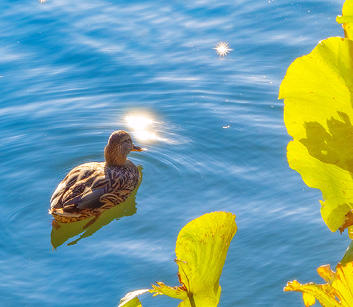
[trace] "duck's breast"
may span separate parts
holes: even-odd
[[[109,178],[109,185],[106,192],[108,194],[112,194],[116,195],[123,200],[127,198],[136,187],[139,181],[140,177],[139,171],[135,165],[130,161],[128,159],[124,166],[118,167],[111,167],[106,170],[106,174]]]

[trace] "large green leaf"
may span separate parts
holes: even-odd
[[[288,133],[295,139],[288,144],[287,155],[290,167],[299,172],[307,185],[321,190],[324,199],[321,203],[321,209],[322,217],[332,232],[350,225],[344,222],[353,206],[353,111],[352,105],[353,79],[352,58],[353,52],[353,41],[346,39],[336,37],[321,41],[310,54],[297,59],[290,66],[280,88],[279,98],[285,98],[284,118]]]
[[[182,286],[176,287],[171,287],[167,286],[162,283],[157,283],[158,286],[153,285],[155,294],[164,294],[174,298],[178,298],[184,300],[178,307],[213,307],[218,305],[221,289],[219,285],[219,280],[226,257],[229,245],[237,229],[235,221],[235,215],[231,213],[221,212],[213,212],[202,216],[188,223],[180,232],[177,239],[176,248],[177,263],[179,268],[179,280]]]

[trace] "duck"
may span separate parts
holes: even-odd
[[[123,202],[127,199],[137,186],[141,178],[140,173],[136,165],[127,158],[128,154],[132,151],[142,151],[142,148],[133,144],[132,139],[128,132],[121,130],[112,133],[109,138],[104,150],[105,162],[93,162],[85,163],[74,168],[70,171],[57,187],[51,198],[49,212],[54,218],[54,222],[65,223],[69,223],[85,219],[94,216],[90,223],[91,224],[105,211]]]

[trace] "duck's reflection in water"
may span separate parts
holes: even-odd
[[[96,218],[95,217],[91,217],[87,219],[71,223],[60,223],[53,220],[53,225],[51,233],[51,244],[53,249],[56,249],[67,241],[76,236],[80,235],[78,238],[66,244],[69,245],[73,245],[82,239],[88,237],[92,235],[97,231],[104,226],[108,224],[115,219],[118,220],[125,216],[131,216],[137,212],[136,203],[136,194],[142,180],[142,174],[140,166],[139,168],[141,176],[141,180],[136,188],[131,194],[126,201],[102,213],[92,224],[89,222]]]

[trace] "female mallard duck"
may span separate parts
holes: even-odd
[[[92,216],[96,216],[96,218],[104,211],[125,201],[138,184],[140,177],[138,169],[127,157],[130,151],[143,151],[140,147],[134,145],[130,136],[127,132],[120,130],[112,133],[104,150],[105,162],[91,162],[80,165],[71,170],[62,182],[58,186],[51,198],[51,208],[49,213],[52,214],[55,220],[62,223],[67,223],[85,219]]]

